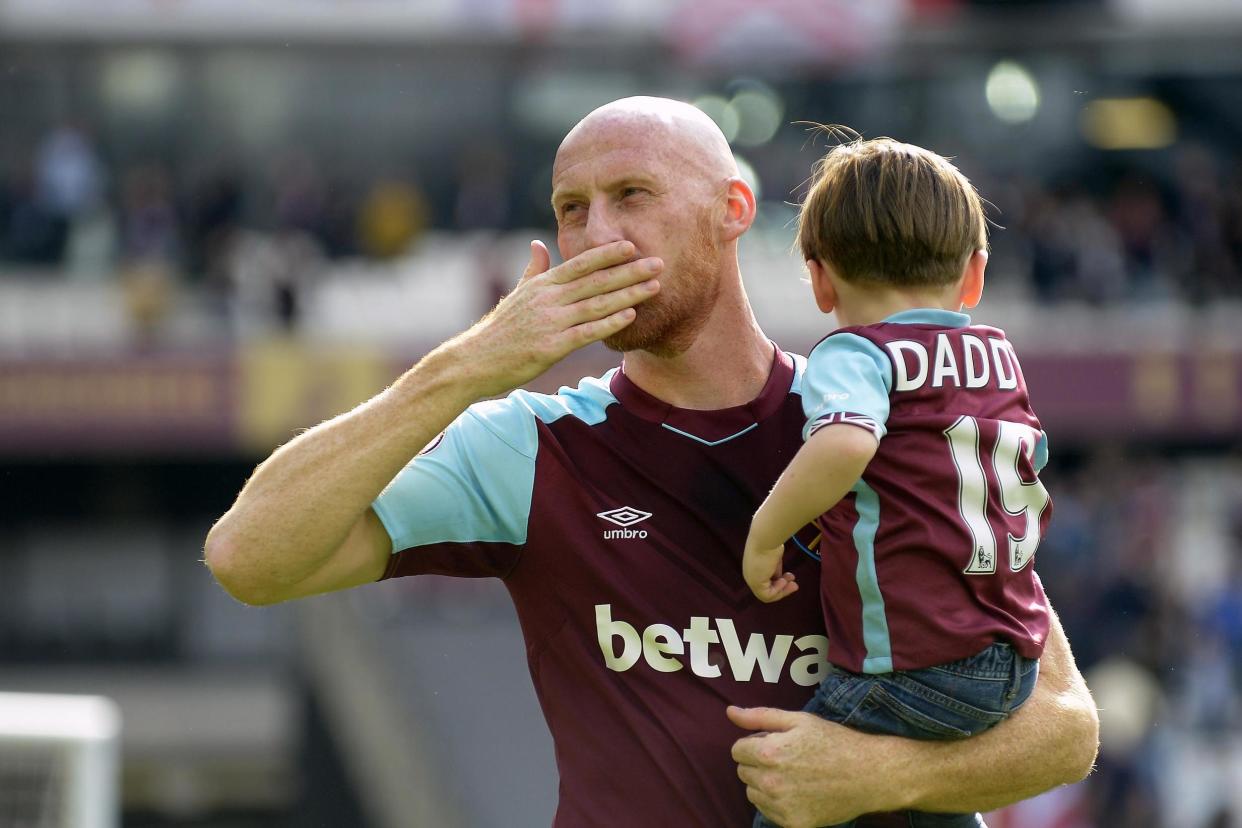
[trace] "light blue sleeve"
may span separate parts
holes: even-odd
[[[892,372],[890,359],[876,344],[856,334],[842,333],[832,335],[820,342],[808,356],[802,391],[803,408],[807,419],[803,432],[804,440],[820,427],[835,423],[846,423],[871,430],[878,440],[883,438],[890,409],[889,394],[891,390]]]
[[[1034,449],[1033,466],[1036,473],[1041,472],[1046,465],[1049,459],[1049,444],[1048,437],[1046,432],[1040,432],[1040,437]]]
[[[393,542],[393,553],[412,547],[445,542],[496,542],[523,544],[526,540],[534,479],[537,442],[536,420],[532,412],[513,397],[474,405],[456,419],[436,441],[412,460],[380,494],[372,505]]]

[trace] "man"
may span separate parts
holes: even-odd
[[[562,265],[555,267],[539,242],[519,286],[479,323],[435,350],[368,403],[300,435],[263,463],[207,538],[207,561],[221,584],[240,600],[260,605],[417,573],[501,577],[515,600],[537,692],[553,736],[562,783],[556,825],[743,825],[750,820],[750,800],[782,825],[809,826],[838,822],[861,813],[905,808],[956,811],[989,809],[1086,775],[1095,753],[1095,715],[1058,625],[1039,689],[1023,711],[988,734],[959,744],[933,744],[857,734],[804,715],[768,709],[796,706],[822,674],[826,647],[814,589],[776,605],[760,605],[737,573],[749,517],[800,442],[800,363],[767,341],[753,318],[737,269],[737,241],[752,223],[756,205],[718,128],[696,109],[673,101],[634,97],[588,114],[561,143],[552,174]],[[552,396],[516,392],[503,400],[474,404],[526,382],[578,347],[600,340],[625,354],[623,368]],[[807,579],[816,577],[809,558],[791,554],[788,567]],[[734,723],[764,733],[739,740],[723,716],[729,703]]]

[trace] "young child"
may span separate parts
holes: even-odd
[[[810,353],[801,391],[807,419],[803,445],[755,515],[744,552],[744,577],[758,598],[777,601],[798,588],[782,564],[786,540],[812,520],[821,531],[821,591],[831,669],[805,710],[858,730],[923,739],[955,739],[979,733],[1010,715],[1032,692],[1049,624],[1047,601],[1031,561],[1052,512],[1050,498],[1037,476],[1047,458],[1047,442],[1031,406],[1016,355],[1001,329],[973,324],[961,310],[980,301],[987,258],[986,224],[979,196],[966,178],[947,160],[922,148],[884,138],[836,145],[819,163],[801,211],[798,238],[819,310],[835,313],[842,327],[821,341]],[[978,814],[910,814],[912,826],[978,826]],[[755,825],[772,825],[759,815]]]

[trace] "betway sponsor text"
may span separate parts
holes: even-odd
[[[810,687],[818,684],[826,676],[828,639],[823,634],[765,636],[759,633],[751,633],[743,646],[732,619],[691,616],[688,627],[680,630],[667,624],[655,623],[640,631],[626,620],[613,620],[611,604],[598,604],[594,606],[598,640],[607,668],[619,672],[630,670],[642,657],[653,670],[661,672],[677,672],[688,666],[695,675],[706,678],[722,677],[719,654],[723,654],[725,663],[736,681],[760,680],[776,684],[786,672],[797,685]]]

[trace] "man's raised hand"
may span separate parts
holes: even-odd
[[[632,260],[636,249],[630,241],[620,241],[587,250],[552,268],[548,250],[540,241],[531,242],[531,258],[518,285],[495,308],[465,333],[448,343],[447,347],[463,347],[473,367],[480,397],[499,395],[532,379],[575,350],[615,334],[635,320],[634,306],[654,296],[661,289],[656,277],[663,269],[663,261],[653,257]]]

